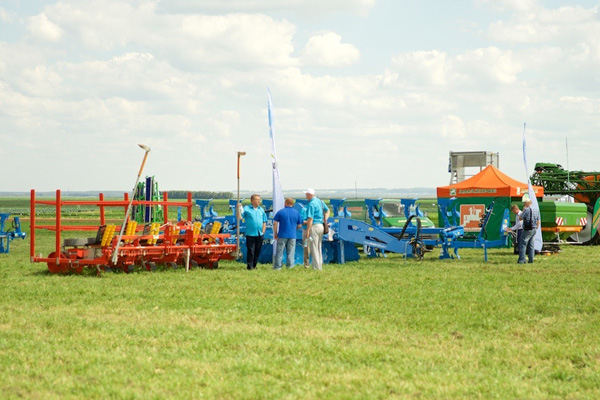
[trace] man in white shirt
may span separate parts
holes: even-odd
[[[512,204],[511,211],[516,214],[515,223],[512,227],[505,229],[508,231],[516,232],[517,237],[514,243],[514,254],[519,254],[519,243],[521,242],[522,232],[523,230],[521,216],[522,216],[522,212],[516,204]]]

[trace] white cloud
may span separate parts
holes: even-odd
[[[492,8],[496,10],[503,11],[512,11],[521,13],[525,13],[532,12],[539,9],[538,0],[475,0],[475,2],[479,4],[488,5]]]
[[[424,85],[430,84],[435,86],[444,85],[448,82],[450,66],[447,60],[447,54],[436,50],[431,51],[420,51],[397,54],[392,60],[392,65],[399,75],[401,80]]]
[[[177,49],[180,57],[191,58],[199,63],[214,64],[228,63],[242,65],[292,65],[296,63],[290,56],[294,49],[292,39],[295,30],[295,26],[285,21],[278,22],[267,16],[261,15],[239,14],[231,14],[223,16],[194,16],[184,17],[180,22],[180,32],[171,38],[173,42],[164,44],[166,49],[169,45]],[[167,37],[171,36],[166,31]]]
[[[494,2],[502,7],[501,20],[488,26],[487,36],[434,49],[415,47],[413,42],[398,41],[396,47],[383,51],[369,37],[344,44],[351,28],[339,23],[336,13],[360,13],[371,8],[375,1],[332,1],[304,12],[305,4],[316,4],[316,0],[269,2],[265,0],[190,2],[54,0],[30,19],[21,12],[6,11],[13,24],[22,24],[0,40],[0,134],[12,151],[3,153],[8,162],[34,157],[46,166],[41,177],[30,171],[14,171],[14,182],[28,187],[129,188],[131,176],[122,171],[138,172],[131,145],[146,143],[154,148],[147,169],[167,188],[230,190],[235,183],[235,150],[246,150],[244,187],[262,189],[270,185],[265,87],[272,89],[278,150],[285,187],[353,186],[356,179],[360,186],[433,186],[447,183],[446,161],[448,150],[489,150],[501,152],[503,172],[522,174],[518,144],[524,120],[528,123],[531,158],[562,162],[559,158],[567,133],[573,158],[591,163],[585,153],[599,145],[595,129],[600,110],[598,69],[600,58],[600,35],[595,10],[578,7],[547,9],[534,2]],[[309,170],[303,161],[318,156],[334,168]],[[408,175],[399,172],[423,163],[423,153],[415,149],[427,149],[427,167]],[[198,179],[191,179],[181,170],[209,170]],[[359,19],[372,26],[387,22],[367,16]],[[64,170],[79,164],[86,174]],[[318,18],[303,19],[307,12],[318,13]],[[119,161],[119,169],[113,169],[109,159]],[[176,7],[186,6],[188,11],[176,14]],[[306,38],[310,32],[328,32]],[[572,136],[586,146],[570,142]],[[535,41],[524,37],[532,31]],[[576,168],[594,168],[582,163]],[[320,67],[350,66],[342,69]]]
[[[442,120],[442,135],[449,138],[463,138],[467,136],[465,124],[461,119],[461,118],[455,115],[445,115]]]
[[[102,2],[74,1],[65,1],[46,8],[44,13],[51,17],[73,41],[80,42],[87,53],[121,51],[125,49],[152,49],[153,54],[169,59],[173,63],[185,68],[196,70],[223,64],[235,66],[263,65],[267,66],[284,65],[293,65],[297,62],[292,56],[294,49],[292,41],[296,26],[284,20],[278,21],[269,16],[258,14],[240,14],[211,15],[191,14],[162,15],[157,12],[154,2],[143,2],[132,4],[115,0],[107,0]]]
[[[600,112],[600,99],[594,98],[589,98],[585,96],[564,96],[560,98],[560,102],[566,109],[571,111],[580,113],[582,112],[591,116],[597,116]]]
[[[565,43],[571,43],[575,41],[597,41],[597,35],[600,31],[600,22],[598,18],[598,11],[595,7],[587,9],[579,6],[567,6],[554,9],[546,9],[540,8],[523,13],[516,11],[508,21],[500,20],[490,25],[488,33],[491,39],[498,42],[515,43],[544,43],[548,42]]]
[[[495,47],[472,50],[452,56],[436,50],[402,53],[393,57],[391,64],[398,77],[398,81],[408,86],[443,86],[456,87],[457,85],[468,86],[485,84],[490,85],[510,83],[516,81],[518,73],[522,71],[521,65],[513,56],[511,51],[502,50]]]
[[[1,7],[0,8],[0,21],[6,22],[10,22],[13,19],[9,12],[5,9]]]
[[[59,25],[48,19],[46,14],[43,13],[32,17],[28,18],[27,26],[31,34],[38,39],[51,42],[56,42],[60,40],[62,36],[62,31]]]
[[[333,32],[317,35],[310,37],[302,53],[302,60],[305,64],[332,67],[348,66],[356,62],[360,57],[360,52],[354,45],[342,42],[341,36]]]
[[[318,0],[230,0],[226,1],[218,0],[205,0],[201,1],[193,0],[160,0],[158,4],[159,9],[165,12],[180,12],[184,13],[191,12],[254,12],[258,13],[277,12],[292,12],[301,15],[322,15],[332,13],[347,13],[364,14],[372,8],[377,0],[329,0],[325,2]]]
[[[456,72],[464,77],[464,81],[473,84],[487,83],[492,82],[504,84],[516,82],[518,73],[522,71],[521,65],[513,56],[512,51],[502,50],[494,46],[489,48],[482,48],[473,50],[457,56],[455,62],[455,68]]]

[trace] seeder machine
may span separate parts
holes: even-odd
[[[164,192],[162,201],[131,201],[126,192],[123,200],[105,200],[101,193],[98,200],[62,200],[61,191],[57,190],[55,200],[37,200],[33,189],[31,193],[30,250],[30,261],[47,263],[50,273],[81,273],[86,266],[98,271],[115,269],[131,273],[137,265],[151,271],[159,264],[174,268],[185,266],[186,270],[196,266],[212,269],[217,268],[219,259],[233,259],[232,254],[235,250],[236,245],[225,243],[230,234],[213,234],[204,232],[201,228],[201,224],[192,220],[192,194],[188,192],[187,201],[168,201],[168,193]],[[164,221],[140,224],[126,216],[127,223],[123,227],[107,223],[105,208],[115,207],[124,209],[126,214],[130,204],[137,206],[159,206],[163,211]],[[61,217],[63,206],[96,205],[99,209],[100,218],[98,225],[64,225]],[[36,255],[36,230],[49,230],[55,232],[54,250],[46,257],[41,254]],[[49,205],[55,207],[56,216],[55,225],[36,225],[36,205]],[[168,207],[182,207],[187,209],[187,220],[173,223],[168,220]],[[62,239],[62,233],[68,231],[95,232],[93,237]],[[118,234],[122,228],[123,235]]]

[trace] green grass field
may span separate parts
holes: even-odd
[[[99,277],[89,269],[81,275],[51,276],[44,264],[29,264],[29,242],[20,240],[11,243],[11,253],[0,255],[0,387],[3,399],[24,398],[148,399],[183,398],[255,399],[260,398],[317,399],[596,399],[600,398],[600,247],[565,247],[560,255],[538,257],[533,265],[518,266],[511,249],[491,249],[488,262],[484,264],[482,251],[462,251],[463,260],[440,261],[436,250],[419,263],[392,254],[386,259],[366,259],[343,265],[326,265],[321,273],[297,266],[294,270],[274,271],[266,264],[256,271],[246,271],[243,264],[222,261],[218,270],[163,270],[156,272],[106,273]],[[52,233],[39,234],[38,249],[52,249]]]

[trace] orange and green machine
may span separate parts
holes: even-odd
[[[505,174],[495,167],[490,165],[474,176],[461,182],[454,184],[437,188],[438,205],[446,212],[439,214],[439,226],[452,225],[464,226],[465,232],[464,240],[474,239],[482,234],[488,240],[499,240],[503,234],[500,229],[505,210],[510,209],[512,204],[517,204],[522,210],[522,196],[528,192],[528,184],[514,179]],[[587,209],[583,204],[554,201],[542,201],[545,191],[543,186],[533,185],[534,194],[538,201],[540,209],[542,234],[544,242],[556,242],[563,241],[572,235],[581,231],[585,226]],[[488,207],[493,204],[493,210],[483,233],[481,221]],[[515,215],[511,212],[511,222],[514,223]]]
[[[595,245],[600,244],[600,234],[598,230],[600,222],[600,172],[573,171],[565,170],[560,164],[542,163],[537,163],[534,169],[535,171],[531,178],[532,183],[543,186],[546,194],[555,195],[567,195],[572,197],[581,206],[585,207],[586,213],[583,217],[584,226],[583,230],[573,237],[584,244]]]

